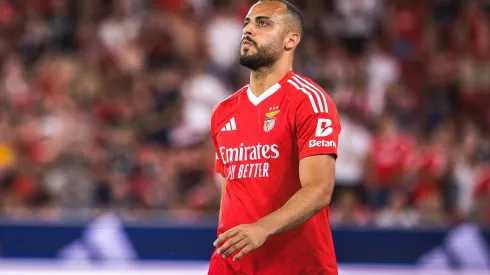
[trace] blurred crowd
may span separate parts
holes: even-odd
[[[254,0],[0,0],[0,216],[9,219],[54,219],[92,216],[109,209],[131,219],[157,218],[167,216],[177,219],[198,219],[218,214],[220,195],[219,180],[214,172],[214,153],[209,137],[209,120],[215,104],[248,83],[249,71],[237,64],[243,19]],[[331,206],[331,222],[336,225],[398,227],[429,227],[450,226],[467,220],[490,228],[490,42],[490,0],[300,0],[292,2],[302,9],[305,20],[305,35],[296,55],[294,70],[315,80],[331,95],[338,107],[342,124],[334,194]]]

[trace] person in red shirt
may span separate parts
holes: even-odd
[[[292,71],[294,52],[302,36],[303,20],[299,11],[285,0],[260,1],[251,8],[244,21],[243,34],[240,50],[240,64],[251,69],[250,83],[215,107],[211,121],[211,133],[216,153],[216,169],[223,177],[220,217],[217,231],[218,237],[214,243],[216,248],[211,258],[208,274],[292,275],[309,274],[337,275],[338,271],[329,222],[328,208],[334,184],[335,161],[337,156],[338,136],[341,128],[336,107],[327,93],[313,81]]]
[[[382,119],[378,133],[372,142],[370,151],[368,155],[366,171],[369,171],[367,182],[368,195],[372,206],[377,209],[386,206],[388,197],[391,190],[396,187],[401,187],[406,171],[407,163],[410,159],[410,155],[413,151],[412,140],[407,136],[405,136],[398,130],[394,120],[390,117],[386,117]]]
[[[487,214],[490,212],[490,162],[486,163],[480,164],[478,169],[479,171],[474,191],[475,207],[475,216],[477,223],[481,226],[486,228],[490,228],[490,215]]]
[[[413,203],[417,204],[419,200],[423,200],[428,194],[436,194],[442,196],[443,194],[443,190],[444,178],[449,169],[449,162],[451,147],[454,143],[450,128],[443,126],[437,130],[435,134],[429,140],[426,145],[419,145],[420,149],[417,155],[417,163],[413,165],[416,177],[413,193]]]

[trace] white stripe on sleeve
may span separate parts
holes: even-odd
[[[292,77],[296,77],[303,81],[307,86],[316,91],[321,95],[323,101],[323,105],[325,109],[325,113],[328,113],[328,106],[326,98],[324,93],[315,86],[312,84],[307,80],[298,75],[296,75]],[[320,104],[321,106],[321,103]]]
[[[295,88],[301,91],[307,95],[309,99],[315,113],[319,113],[314,99],[310,92],[306,91],[302,86],[304,85],[298,85],[294,80],[290,79],[287,81],[294,86],[295,86]]]

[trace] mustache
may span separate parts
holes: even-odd
[[[247,36],[243,38],[241,42],[242,45],[245,40],[251,43],[256,47],[258,47],[256,42],[249,37]]]

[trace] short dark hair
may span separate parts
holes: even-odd
[[[259,2],[276,1],[283,3],[286,7],[287,9],[287,13],[292,17],[294,21],[293,24],[297,27],[300,34],[302,36],[304,28],[304,19],[302,15],[300,10],[295,6],[289,2],[285,0],[259,0]]]

